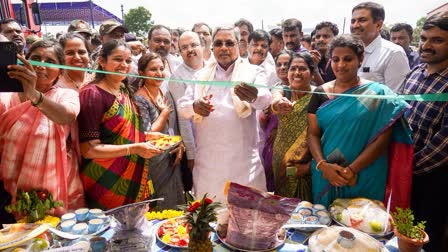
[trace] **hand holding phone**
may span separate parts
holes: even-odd
[[[9,71],[8,66],[11,65],[17,65],[17,57],[18,47],[14,42],[10,41],[2,41],[0,44],[0,56],[1,54],[0,61],[0,92],[23,92],[23,88],[22,84],[19,79],[11,78],[8,74]]]
[[[9,70],[7,74],[11,78],[16,79],[20,81],[22,85],[24,94],[28,99],[35,100],[36,96],[38,93],[36,90],[37,75],[32,65],[21,55],[17,54],[17,58],[25,65],[10,65],[6,68]]]

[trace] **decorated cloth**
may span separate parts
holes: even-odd
[[[243,58],[238,58],[233,65],[232,64],[233,69],[230,81],[248,81],[251,77],[252,71],[247,71],[251,64],[242,59]],[[245,101],[241,101],[234,91],[234,88],[231,88],[231,96],[233,103],[236,112],[240,118],[245,118],[252,114],[252,109],[249,103]],[[216,71],[218,64],[217,62],[212,62],[206,66],[197,74],[197,79],[203,81],[212,81],[215,79]],[[206,95],[211,86],[207,85],[198,85],[195,91],[194,96],[195,100],[202,98]],[[194,122],[199,122],[202,120],[202,116],[196,114],[193,118]]]
[[[53,194],[54,199],[63,201],[65,210],[73,210],[84,206],[84,194],[82,185],[79,175],[78,167],[80,155],[77,137],[77,124],[61,125],[52,121],[36,107],[32,106],[30,101],[21,102],[18,93],[1,93],[0,99],[0,179],[4,181],[5,188],[12,196],[12,203],[14,203],[16,194],[18,189],[26,191],[34,189],[46,189]],[[72,90],[53,87],[44,94],[46,99],[62,104],[68,110],[79,113],[79,102],[78,93]]]
[[[81,168],[81,177],[85,190],[88,207],[93,208],[110,209],[127,204],[144,200],[149,198],[154,192],[152,182],[148,176],[148,169],[149,161],[136,154],[113,158],[104,158],[84,159]],[[80,142],[86,142],[92,140],[99,139],[102,144],[118,145],[145,142],[145,135],[142,128],[141,120],[138,114],[135,106],[131,100],[125,87],[121,87],[121,100],[92,83],[85,87],[80,93],[81,110],[78,120],[80,131]]]
[[[303,165],[309,162],[311,158],[307,142],[307,131],[308,127],[307,114],[307,110],[311,95],[307,94],[295,102],[292,112],[286,115],[278,115],[279,119],[279,123],[276,136],[273,147],[273,155],[272,164],[275,182],[275,194],[286,197],[297,197],[302,200],[311,201],[311,178],[308,174],[303,176],[297,177],[297,167],[294,165]],[[285,90],[285,94],[290,93]]]
[[[323,178],[321,171],[315,169],[316,163],[312,161],[312,190],[314,203],[320,203],[327,207],[337,198],[346,198],[363,197],[383,201],[387,201],[390,191],[393,193],[392,197],[391,210],[396,206],[408,207],[410,202],[410,193],[412,165],[412,141],[410,129],[403,117],[409,106],[406,102],[399,100],[383,100],[379,99],[347,97],[340,96],[321,105],[316,113],[317,121],[322,133],[321,143],[324,159],[331,163],[336,163],[344,167],[348,166],[361,154],[363,150],[388,128],[393,127],[393,133],[389,150],[380,155],[374,162],[359,172],[356,186],[332,187],[327,179]],[[345,92],[347,94],[381,95],[391,95],[395,94],[383,84],[373,82],[355,87]],[[386,183],[388,195],[386,195]]]
[[[168,209],[175,209],[178,205],[185,204],[185,197],[183,193],[182,173],[181,175],[180,165],[173,166],[173,163],[175,156],[170,154],[170,150],[168,150],[150,159],[149,164],[149,174],[153,181],[155,192],[155,197],[165,199],[162,201],[158,201],[157,206],[159,210]],[[137,95],[135,98],[135,102],[141,114],[143,126],[143,130],[146,132],[151,132],[151,126],[158,118],[161,112],[154,104],[146,99],[142,96]],[[160,132],[169,135],[179,135],[176,109],[171,95],[168,92],[166,96],[173,110],[170,115],[164,127]]]

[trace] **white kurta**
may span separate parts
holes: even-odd
[[[258,151],[258,131],[256,115],[256,110],[263,109],[270,105],[271,95],[267,89],[259,89],[257,100],[250,105],[253,109],[251,115],[245,118],[240,118],[235,110],[231,94],[230,88],[213,86],[208,90],[208,94],[213,94],[212,103],[216,109],[207,117],[203,117],[202,121],[195,125],[196,137],[196,151],[195,166],[193,172],[193,190],[197,197],[201,197],[205,192],[211,197],[215,196],[218,201],[225,202],[224,189],[226,181],[230,181],[257,188],[261,190],[266,190],[266,181],[264,171]],[[184,97],[179,100],[178,107],[181,116],[191,118],[194,114],[192,105],[194,100],[194,86],[189,86]],[[218,64],[214,80],[230,81],[233,70],[233,65],[226,72]],[[252,82],[259,84],[266,83],[266,77],[258,66],[251,67]]]

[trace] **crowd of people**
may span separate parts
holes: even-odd
[[[4,207],[14,201],[18,190],[46,189],[65,204],[56,210],[58,214],[84,207],[108,209],[154,197],[165,198],[156,206],[160,209],[169,209],[185,203],[184,192],[191,190],[199,197],[206,193],[225,203],[224,184],[230,181],[288,197],[296,197],[329,206],[336,198],[364,197],[392,203],[392,207],[411,207],[419,220],[427,221],[427,231],[431,240],[425,251],[444,251],[448,219],[444,209],[448,201],[439,193],[448,175],[448,102],[372,98],[373,95],[448,93],[448,13],[438,13],[428,18],[423,25],[418,48],[411,47],[412,27],[404,23],[393,25],[388,39],[382,31],[385,15],[384,7],[374,2],[364,2],[353,7],[349,34],[340,35],[337,25],[327,21],[317,24],[310,36],[303,35],[301,22],[295,18],[285,19],[279,27],[268,32],[254,28],[248,20],[240,19],[232,25],[223,25],[212,28],[205,23],[196,23],[190,32],[155,24],[148,32],[148,47],[129,33],[125,26],[114,20],[106,20],[99,29],[99,45],[92,40],[93,33],[88,23],[82,20],[73,21],[66,32],[56,40],[41,40],[36,36],[24,37],[20,26],[13,18],[0,21],[0,41],[13,41],[19,47],[18,58],[24,65],[8,65],[8,76],[20,80],[24,91],[20,93],[0,93],[0,223],[15,222],[14,217],[5,212]],[[168,151],[162,151],[148,142],[165,135],[181,135],[183,143]],[[33,66],[29,60],[74,67],[70,69],[62,69],[42,64]]]

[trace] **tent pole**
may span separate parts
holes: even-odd
[[[93,8],[93,4],[92,0],[89,0],[90,4],[90,11],[91,17],[92,27],[94,30],[95,26],[94,21]]]

